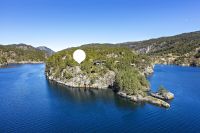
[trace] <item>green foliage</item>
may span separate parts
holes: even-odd
[[[72,75],[68,72],[64,72],[64,75],[63,76],[67,79],[71,79],[72,77]]]
[[[144,95],[144,93],[149,84],[148,83],[146,79],[138,73],[138,71],[132,68],[128,67],[124,69],[119,69],[121,70],[117,72],[116,78],[116,82],[117,86],[119,86],[120,89],[128,94],[137,94]]]
[[[100,76],[104,75],[108,70],[113,70],[116,74],[116,82],[122,91],[124,91],[130,94],[134,94],[143,93],[144,89],[148,87],[149,85],[146,79],[143,75],[141,75],[139,71],[143,71],[143,70],[146,66],[150,64],[150,59],[144,55],[140,55],[142,56],[136,54],[128,48],[126,47],[120,47],[115,45],[105,44],[94,44],[90,45],[86,45],[79,47],[66,49],[54,54],[54,55],[49,58],[46,62],[46,71],[48,72],[51,68],[56,74],[61,75],[62,70],[68,67],[69,66],[73,67],[76,66],[80,66],[82,71],[90,77],[93,81]],[[86,57],[85,61],[80,64],[74,61],[72,57],[73,53],[76,49],[81,49],[85,51],[86,53]],[[99,62],[96,65],[95,62]],[[68,78],[68,75],[64,76]]]
[[[162,86],[160,86],[158,90],[158,93],[163,94],[168,92],[168,90]]]
[[[7,63],[7,61],[5,57],[0,57],[0,65],[6,63]]]
[[[38,50],[31,46],[23,44],[19,44],[21,45],[0,45],[0,58],[3,58],[7,60],[8,62],[8,60],[12,60],[17,62],[24,61],[45,61],[45,52],[43,51]],[[1,59],[0,59],[1,61],[3,60]]]
[[[159,55],[163,56],[168,54],[171,53],[174,55],[181,56],[184,54],[188,53],[194,50],[198,47],[198,45],[194,45],[189,43],[190,44],[178,44],[164,48],[161,49],[153,52],[149,54],[152,55]]]
[[[120,44],[120,45],[129,47],[141,52],[143,53],[147,52],[146,51],[142,49],[148,49],[149,46],[151,48],[149,52],[148,51],[148,55],[154,55],[163,56],[171,53],[174,55],[181,56],[194,50],[199,47],[200,47],[200,31],[198,31],[196,32],[186,33],[174,36],[157,38],[158,39],[153,39],[137,42],[132,42],[124,43]]]
[[[200,50],[197,50],[199,51],[195,54],[195,58],[200,58]]]
[[[167,63],[170,63],[180,65],[185,64],[193,66],[200,66],[200,61],[196,59],[199,58],[200,58],[200,52],[195,50],[200,49],[200,31],[195,31],[197,32],[186,33],[174,36],[157,38],[143,41],[135,42],[122,43],[118,45],[125,46],[126,46],[135,50],[139,52],[147,55],[151,57],[157,62],[160,58],[161,63],[163,62],[162,59],[163,58],[169,61],[169,60],[171,61]],[[174,60],[173,62],[173,58],[177,58]]]

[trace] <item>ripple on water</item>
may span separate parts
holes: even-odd
[[[45,66],[43,64],[31,65],[16,65],[13,67],[1,69],[0,70],[0,131],[6,132],[102,132],[138,132],[143,133],[147,132],[162,133],[174,132],[189,133],[196,133],[200,131],[200,96],[200,68],[184,67],[169,65],[156,65],[155,67],[154,74],[148,78],[154,91],[161,84],[167,88],[175,94],[175,99],[170,102],[171,106],[169,109],[162,108],[148,104],[135,104],[116,95],[110,90],[85,90],[68,88],[50,83],[45,79],[44,70]]]

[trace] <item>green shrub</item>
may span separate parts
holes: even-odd
[[[168,90],[162,86],[160,86],[158,90],[158,93],[163,94],[168,92]]]

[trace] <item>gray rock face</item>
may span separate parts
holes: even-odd
[[[68,86],[74,87],[89,88],[100,88],[102,89],[110,87],[108,86],[113,86],[113,84],[115,80],[115,74],[114,72],[109,70],[102,76],[98,76],[98,78],[89,77],[88,75],[83,73],[80,68],[80,66],[75,66],[77,67],[68,67],[62,71],[61,75],[57,78],[55,77],[51,70],[47,73],[47,77],[50,79]],[[68,76],[68,77],[66,76],[67,74]]]
[[[174,94],[170,92],[163,92],[162,94],[158,93],[152,93],[151,91],[150,95],[156,98],[158,98],[164,100],[170,100],[174,98]]]
[[[50,56],[54,54],[55,52],[49,48],[44,46],[40,46],[35,49],[38,49],[45,52],[48,56]]]
[[[162,100],[151,96],[146,96],[148,97],[145,97],[146,102],[148,102],[152,104],[153,104],[164,107],[169,108],[170,106],[170,104]]]
[[[147,66],[144,70],[144,75],[147,75],[145,76],[152,74],[154,72],[153,68],[154,70],[154,65],[152,64],[151,66]]]
[[[124,98],[126,98],[132,101],[137,102],[147,102],[155,105],[160,106],[167,108],[171,107],[170,106],[170,104],[160,99],[150,96],[146,96],[144,97],[140,95],[127,95],[126,93],[122,92],[118,92],[117,94]]]
[[[164,93],[163,96],[165,99],[170,100],[174,98],[174,94],[170,92],[166,92],[168,93]]]

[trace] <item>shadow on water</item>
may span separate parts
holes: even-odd
[[[92,89],[78,88],[74,88],[59,84],[53,81],[51,81],[47,80],[47,84],[50,92],[50,94],[67,101],[73,102],[79,104],[92,103],[90,102],[94,103],[99,101],[110,104],[114,103],[115,106],[122,109],[135,109],[139,107],[143,107],[145,105],[143,104],[137,104],[133,102],[126,99],[122,98],[116,94],[110,89]]]

